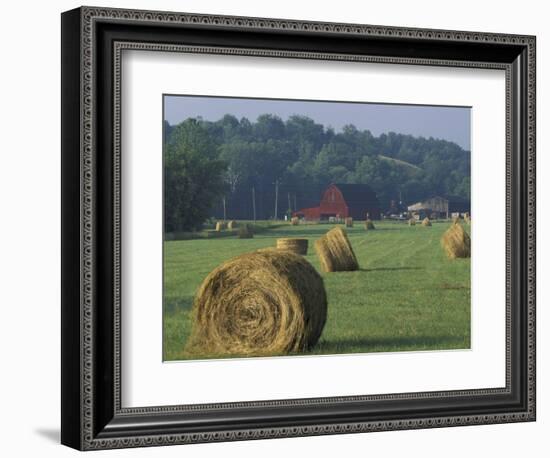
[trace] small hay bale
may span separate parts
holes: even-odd
[[[432,224],[429,218],[427,217],[425,218],[424,218],[422,222],[422,226],[427,227],[431,227],[432,225]]]
[[[277,240],[276,245],[277,249],[283,250],[287,250],[300,255],[307,255],[308,247],[308,239],[298,238],[281,238]]]
[[[356,271],[359,267],[358,262],[351,245],[348,239],[346,231],[340,227],[335,227],[329,231],[322,237],[315,242],[314,246],[320,261],[322,269],[326,272],[345,271]]]
[[[471,239],[460,223],[453,223],[443,235],[441,239],[441,244],[448,257],[451,259],[458,258],[469,258],[471,255]]]
[[[410,218],[408,221],[408,225],[411,226],[415,226],[416,224],[416,219],[414,218]]]
[[[252,226],[249,224],[245,224],[241,226],[240,226],[238,230],[238,238],[241,239],[249,239],[253,238],[254,235]]]
[[[345,226],[348,227],[353,227],[353,218],[351,217],[346,217],[345,220]]]
[[[225,222],[219,221],[216,223],[215,230],[218,232],[220,232],[225,229]]]
[[[374,230],[375,228],[374,223],[369,219],[368,218],[365,222],[365,230]]]
[[[236,229],[237,228],[237,224],[236,221],[232,220],[230,220],[227,224],[227,228],[230,230]]]
[[[299,218],[295,216],[291,218],[291,225],[295,226],[299,225]]]
[[[221,264],[206,277],[196,294],[193,305],[193,323],[191,335],[185,349],[189,353],[217,356],[229,355],[260,356],[303,352],[313,347],[317,342],[325,325],[327,314],[327,299],[322,277],[303,257],[287,251],[268,249],[237,256]]]

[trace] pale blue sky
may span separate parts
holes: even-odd
[[[307,116],[326,127],[331,126],[338,132],[345,124],[352,124],[361,130],[369,129],[375,136],[392,131],[398,133],[449,140],[456,143],[466,150],[470,150],[471,109],[467,107],[404,105],[339,102],[328,102],[240,98],[167,95],[164,100],[165,106],[165,118],[171,125],[176,124],[190,117],[200,117],[209,121],[217,121],[226,114],[231,114],[238,118],[247,117],[252,123],[261,114],[274,114],[285,120],[294,114]]]

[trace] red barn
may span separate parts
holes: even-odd
[[[356,220],[365,220],[368,214],[369,218],[375,220],[380,219],[380,207],[376,194],[368,185],[360,184],[330,184],[324,192],[319,207],[304,208],[294,213],[294,216],[302,217],[308,220],[326,220],[332,217],[338,217],[342,218],[351,217]]]

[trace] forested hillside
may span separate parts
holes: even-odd
[[[454,143],[443,140],[391,133],[374,136],[367,130],[359,130],[352,125],[347,126],[339,133],[306,117],[294,116],[285,121],[266,113],[253,122],[227,115],[215,122],[190,118],[175,126],[164,123],[165,203],[165,222],[167,231],[191,230],[199,227],[209,217],[223,217],[223,202],[228,219],[253,219],[253,201],[255,201],[256,219],[267,219],[276,216],[281,219],[288,211],[318,205],[321,192],[330,183],[364,183],[370,185],[377,193],[383,209],[387,207],[390,200],[401,198],[406,204],[434,195],[455,195],[470,199],[470,152],[464,150]],[[278,195],[276,208],[276,189]]]

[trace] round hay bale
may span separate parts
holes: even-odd
[[[185,351],[215,356],[221,355],[261,356],[302,352],[311,348],[317,343],[326,321],[327,311],[327,299],[322,277],[303,257],[290,252],[271,249],[265,251],[242,254],[221,264],[206,277],[195,296],[193,307],[193,328]]]
[[[315,242],[314,247],[320,261],[322,269],[326,272],[345,271],[356,271],[359,267],[358,262],[351,245],[348,239],[346,231],[340,227],[335,227],[329,231],[322,237]]]
[[[307,255],[308,247],[308,239],[298,238],[281,238],[277,240],[276,245],[277,249],[283,250],[287,250],[300,255]]]
[[[299,225],[299,218],[295,216],[291,218],[291,225],[295,226]]]
[[[215,230],[218,232],[223,231],[221,230],[225,229],[225,222],[219,221],[216,223]]]
[[[253,238],[254,235],[252,226],[249,224],[244,224],[239,227],[238,232],[238,238],[241,239],[249,239]]]
[[[458,258],[469,258],[471,255],[471,239],[460,223],[453,223],[443,235],[441,239],[441,244],[448,257],[451,259]]]
[[[410,218],[408,221],[408,225],[411,226],[415,226],[416,224],[416,219],[414,218]]]
[[[268,246],[268,247],[259,248],[255,251],[259,252],[272,251],[277,250],[277,248],[272,246]]]
[[[369,219],[368,218],[365,222],[365,230],[374,230],[375,228],[374,223]]]
[[[427,217],[425,218],[424,218],[422,222],[422,226],[427,227],[431,227],[432,225],[432,224],[429,218]]]
[[[237,228],[237,222],[233,220],[231,220],[227,223],[227,227],[229,230],[233,230]]]
[[[351,217],[346,217],[345,220],[345,226],[348,227],[353,227],[353,218]]]

